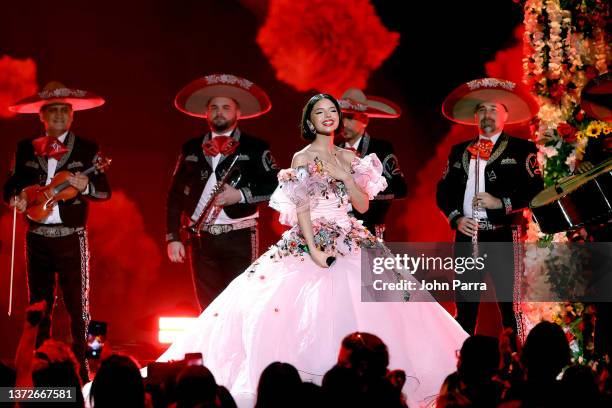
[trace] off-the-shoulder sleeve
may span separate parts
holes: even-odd
[[[281,170],[278,174],[278,186],[270,198],[269,202],[269,206],[279,212],[279,222],[285,225],[292,226],[297,224],[297,213],[309,210],[308,181],[309,174],[306,166],[301,166],[296,169],[292,168]]]
[[[374,152],[362,158],[355,157],[351,164],[354,179],[359,188],[367,194],[371,201],[379,192],[387,188],[387,182],[383,174],[383,168],[382,164]]]

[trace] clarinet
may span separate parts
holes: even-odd
[[[473,254],[474,258],[478,257],[478,245],[479,211],[480,207],[477,200],[476,203],[472,204],[472,217],[477,224],[476,228],[472,236]],[[480,174],[479,170],[480,166],[480,152],[477,152],[475,160],[475,186],[474,195],[476,196],[479,192],[479,186]]]
[[[196,236],[200,236],[201,226],[206,223],[213,221],[218,215],[221,209],[220,205],[215,207],[214,202],[217,196],[223,189],[223,185],[226,184],[234,169],[239,157],[237,154],[224,172],[213,188],[210,197],[206,203],[197,221],[192,225],[186,227],[188,232]],[[230,184],[233,188],[237,185],[241,176],[240,176]]]

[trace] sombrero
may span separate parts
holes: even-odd
[[[526,122],[535,116],[539,110],[539,106],[535,99],[524,89],[511,81],[494,78],[483,78],[468,82],[458,87],[449,94],[443,103],[442,108],[443,115],[450,120],[460,124],[477,125],[474,116],[475,110],[478,105],[485,102],[494,102],[504,104],[508,110],[508,117],[506,125]]]
[[[351,88],[346,91],[338,101],[343,113],[352,114],[364,114],[371,118],[398,118],[401,114],[401,109],[393,102],[384,98],[375,96],[366,96],[362,90],[355,88]]]
[[[181,111],[191,116],[206,118],[208,104],[211,98],[216,97],[228,97],[234,99],[239,105],[241,114],[240,119],[244,119],[256,117],[264,114],[271,109],[271,103],[265,92],[259,87],[249,80],[228,74],[212,74],[195,80],[190,83],[181,90],[177,95],[175,99],[175,106]]]
[[[42,91],[34,95],[24,98],[8,108],[12,112],[27,114],[38,113],[43,106],[57,103],[68,104],[72,106],[73,111],[77,111],[95,108],[104,104],[104,99],[90,92],[78,89],[74,89],[68,88],[61,83],[56,81],[52,81],[45,86]]]

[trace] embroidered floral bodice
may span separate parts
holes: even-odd
[[[350,201],[348,193],[343,182],[333,178],[326,173],[320,160],[316,159],[312,164],[281,170],[278,175],[279,185],[270,200],[270,206],[280,212],[279,221],[283,224],[293,227],[285,232],[276,246],[279,250],[277,256],[291,255],[302,256],[307,248],[298,224],[297,212],[309,211],[316,243],[319,248],[330,253],[343,255],[348,251],[356,251],[360,246],[374,246],[377,240],[361,223],[348,213]],[[379,192],[387,187],[386,179],[382,176],[382,164],[374,153],[362,158],[354,158],[351,164],[351,173],[358,187],[372,199]]]

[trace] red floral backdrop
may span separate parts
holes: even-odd
[[[370,73],[377,69],[396,47],[399,40],[399,34],[388,31],[382,24],[373,7],[368,0],[353,0],[348,8],[345,0],[312,0],[307,2],[288,0],[270,0],[267,17],[258,34],[257,41],[274,68],[278,79],[290,85],[299,91],[317,90],[337,95],[350,87],[365,88]]]
[[[36,64],[32,59],[18,60],[5,55],[0,58],[0,119],[9,118],[16,115],[9,111],[8,107],[18,100],[33,94],[37,92],[36,73]]]

